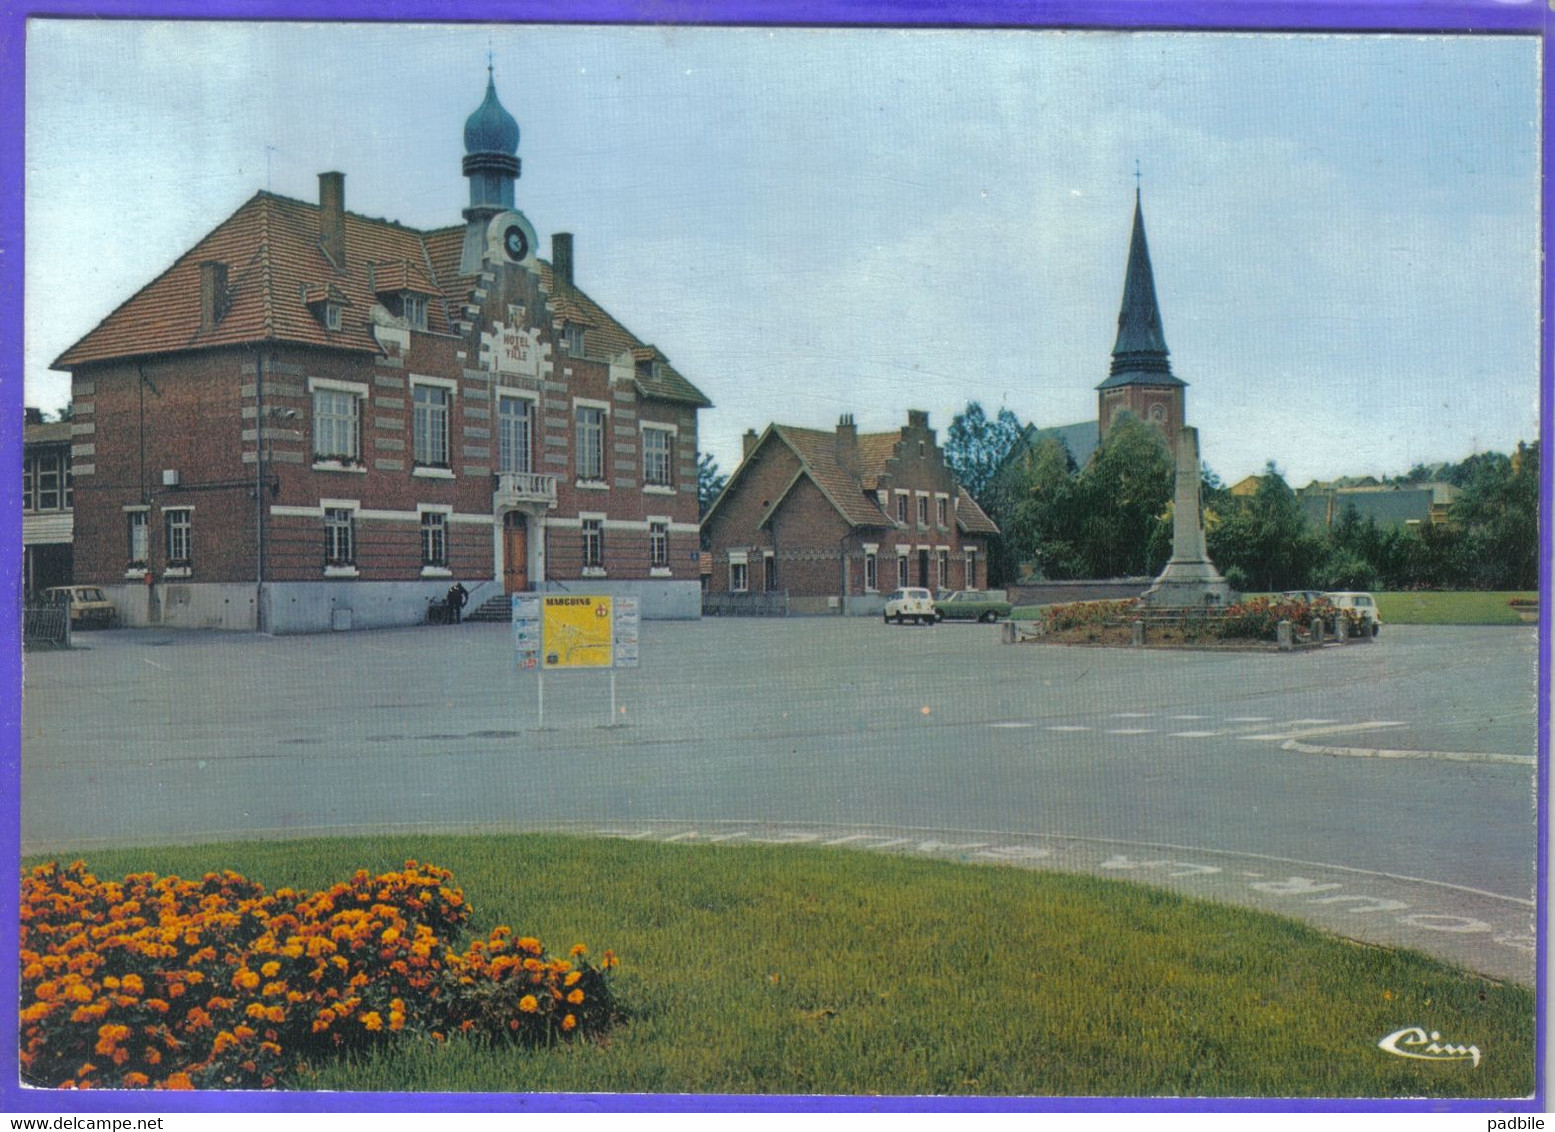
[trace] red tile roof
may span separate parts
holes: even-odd
[[[271,341],[379,353],[368,321],[379,292],[407,290],[434,296],[427,313],[428,332],[456,333],[480,278],[458,273],[464,237],[462,225],[425,232],[348,212],[344,215],[346,270],[338,272],[320,248],[319,206],[261,191],[53,362],[60,369],[111,359]],[[646,346],[573,285],[551,299],[553,314],[587,327],[589,354],[616,357],[627,351],[649,351],[658,362],[635,382],[644,395],[706,407],[712,403],[650,346]],[[228,265],[228,308],[209,334],[200,330],[200,263],[213,260]],[[327,330],[312,305],[329,299],[347,308],[338,331]],[[554,292],[551,265],[539,260],[542,287]]]
[[[958,487],[955,503],[955,515],[957,524],[963,533],[998,535],[999,528],[970,495]]]

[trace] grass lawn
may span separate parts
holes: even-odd
[[[1538,602],[1537,592],[1493,592],[1471,591],[1415,592],[1379,592],[1375,594],[1383,624],[1440,624],[1507,625],[1525,623],[1508,602],[1514,597]],[[1041,606],[1020,606],[1011,611],[1014,619],[1034,620],[1038,617]],[[1250,593],[1242,596],[1249,598],[1271,595]]]
[[[1416,954],[1347,942],[1283,919],[1110,880],[838,850],[644,843],[547,835],[474,837],[393,837],[237,844],[96,853],[87,862],[102,878],[142,870],[191,876],[231,868],[273,887],[322,888],[359,867],[386,872],[413,858],[450,868],[473,906],[475,933],[505,923],[563,954],[574,941],[621,956],[615,988],[633,1016],[603,1041],[532,1050],[454,1040],[443,1046],[412,1042],[358,1061],[317,1065],[290,1083],[301,1089],[360,1090],[1244,1096],[1508,1097],[1530,1095],[1535,1084],[1533,992],[1464,973]],[[1482,1062],[1409,1060],[1378,1049],[1382,1037],[1411,1025],[1440,1032],[1443,1041],[1478,1046]]]

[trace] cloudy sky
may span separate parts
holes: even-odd
[[[1531,38],[1081,32],[695,29],[31,21],[27,40],[27,402],[54,410],[68,399],[68,380],[48,363],[260,188],[314,201],[319,171],[344,171],[348,209],[428,228],[460,223],[462,123],[482,98],[489,46],[502,100],[523,129],[517,201],[541,233],[574,231],[578,282],[642,339],[656,343],[716,404],[703,418],[703,447],[732,469],[743,430],[774,420],[825,428],[850,411],[866,431],[893,429],[918,407],[942,430],[970,399],[1044,426],[1092,419],[1116,329],[1138,165],[1166,336],[1207,463],[1230,483],[1274,460],[1294,483],[1346,473],[1391,473],[1537,436],[1539,43]]]

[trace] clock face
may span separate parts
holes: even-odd
[[[516,262],[521,261],[527,257],[529,250],[528,240],[522,228],[516,224],[510,224],[505,230],[503,236],[503,243],[504,249],[509,258]]]

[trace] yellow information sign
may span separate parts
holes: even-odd
[[[543,602],[542,655],[544,669],[612,667],[613,655],[613,604],[610,596],[546,595]]]

